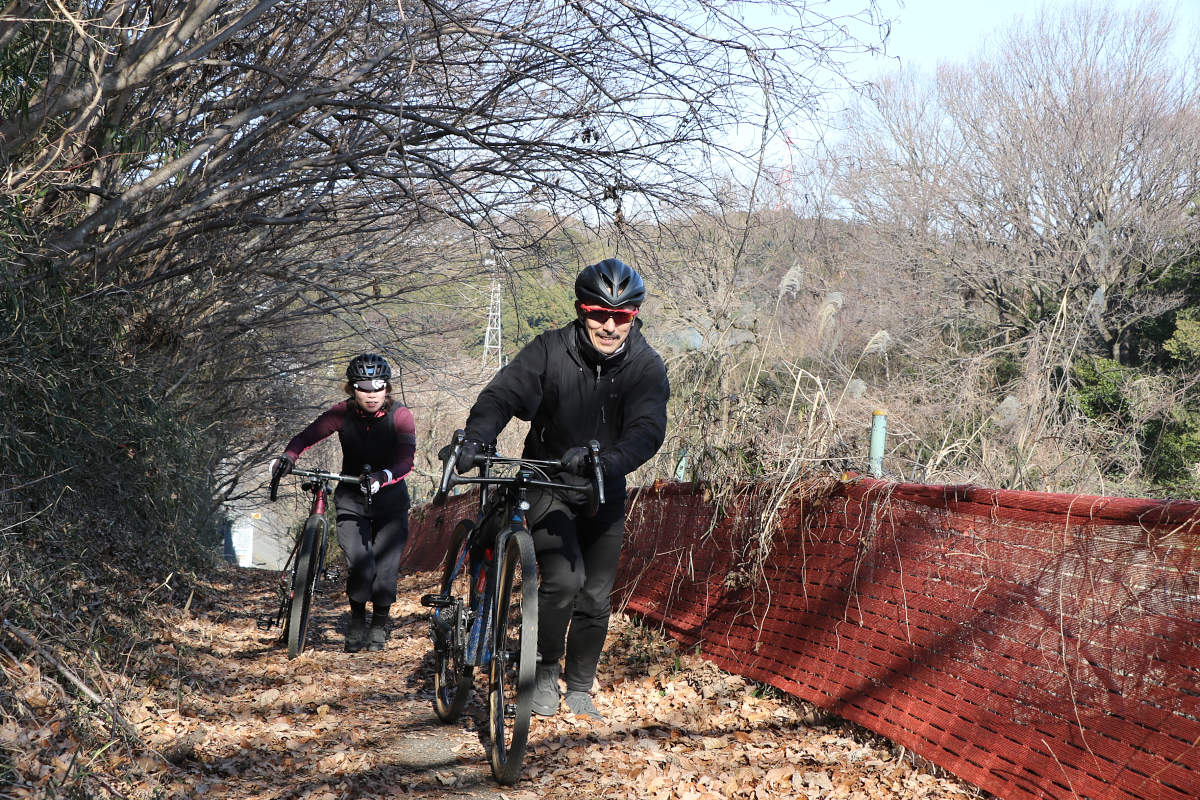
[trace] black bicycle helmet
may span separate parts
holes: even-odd
[[[383,356],[372,353],[355,356],[350,362],[346,371],[347,379],[352,383],[359,381],[371,379],[381,379],[389,382],[392,374],[390,366]]]
[[[617,258],[609,258],[587,267],[579,273],[575,285],[576,297],[581,304],[613,308],[623,308],[629,306],[640,307],[645,297],[644,283],[640,275],[632,268]]]

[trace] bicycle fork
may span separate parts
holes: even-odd
[[[474,666],[487,665],[491,660],[493,643],[489,634],[492,629],[496,574],[504,548],[504,536],[499,536],[492,547],[487,548],[473,575],[475,601],[472,608],[472,623],[467,637],[466,650],[469,662]]]

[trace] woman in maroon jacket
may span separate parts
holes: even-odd
[[[342,483],[334,492],[338,539],[349,563],[347,587],[351,613],[345,641],[345,651],[382,650],[387,638],[390,605],[395,601],[399,561],[408,536],[409,495],[405,481],[413,466],[415,451],[415,424],[411,410],[391,398],[391,368],[381,355],[365,354],[354,357],[347,368],[346,399],[328,409],[290,441],[284,453],[274,462],[272,477],[276,481],[291,470],[299,456],[308,448],[336,432],[342,445],[342,474],[361,474],[368,464],[372,470],[366,481],[371,497],[369,508],[359,487]],[[373,603],[369,628],[366,616],[366,602]]]

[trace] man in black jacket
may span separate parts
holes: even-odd
[[[614,257],[584,268],[575,281],[577,319],[561,329],[545,332],[528,344],[481,392],[468,417],[457,467],[460,473],[471,469],[485,442],[492,442],[512,417],[532,422],[522,450],[525,458],[562,459],[572,473],[586,470],[587,442],[594,439],[600,443],[606,502],[590,519],[570,497],[551,494],[532,504],[529,519],[539,565],[539,662],[533,709],[539,715],[554,715],[559,707],[560,660],[565,659],[566,704],[572,713],[601,718],[590,695],[611,612],[611,595],[624,533],[625,476],[650,459],[664,442],[669,386],[663,361],[642,336],[637,315],[646,294],[643,281],[636,271]]]

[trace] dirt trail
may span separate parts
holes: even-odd
[[[272,573],[229,568],[199,590],[187,610],[161,607],[162,640],[128,675],[143,694],[122,707],[149,743],[172,763],[147,760],[135,793],[143,797],[236,799],[449,798],[678,798],[688,800],[715,798],[981,798],[971,786],[912,767],[887,742],[816,714],[790,699],[721,672],[697,655],[678,653],[671,643],[625,619],[616,617],[600,676],[602,688],[595,700],[608,719],[596,725],[581,717],[535,718],[524,778],[514,787],[500,788],[492,781],[485,754],[486,715],[475,700],[459,725],[440,725],[432,713],[427,615],[416,600],[435,584],[432,573],[402,578],[394,632],[384,652],[343,653],[346,602],[337,580],[323,588],[316,601],[311,649],[290,662],[277,642],[278,631],[263,632],[255,623],[272,608]]]

